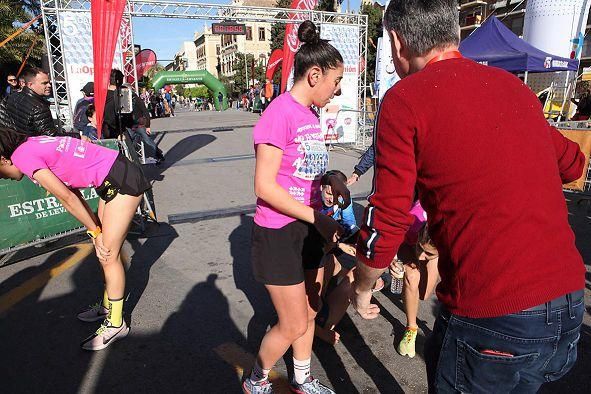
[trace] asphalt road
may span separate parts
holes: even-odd
[[[151,166],[148,172],[154,183],[154,192],[159,225],[151,224],[143,237],[130,236],[124,248],[128,267],[125,315],[132,328],[129,337],[100,352],[90,353],[80,349],[79,342],[97,328],[98,324],[77,322],[76,314],[81,308],[98,300],[102,293],[101,272],[89,242],[81,242],[0,268],[0,393],[189,393],[239,393],[242,370],[250,367],[262,335],[276,317],[264,288],[252,279],[249,256],[252,215],[238,215],[198,222],[169,225],[168,218],[211,211],[222,211],[255,203],[252,182],[254,162],[251,131],[259,116],[236,111],[188,113],[179,111],[177,118],[154,120],[153,131],[160,131],[157,141],[166,154],[166,161],[159,167]],[[338,327],[342,340],[335,347],[316,342],[312,361],[313,374],[340,393],[426,393],[426,376],[422,352],[426,335],[430,333],[438,305],[434,298],[421,304],[417,358],[411,359],[400,357],[393,348],[402,335],[405,322],[400,299],[386,292],[375,295],[383,313],[375,321],[364,321],[350,311]],[[591,385],[591,316],[588,312],[579,345],[579,359],[574,370],[561,381],[544,388],[545,392],[588,393]],[[570,218],[577,235],[577,241],[588,268],[586,300],[590,306],[591,286],[591,233],[586,205],[572,202]],[[350,173],[359,156],[358,151],[331,151],[331,167]],[[272,376],[277,392],[285,392],[287,377],[285,363],[280,360]],[[354,195],[369,191],[371,174],[367,174],[351,189]],[[364,205],[360,200],[355,206],[359,220]],[[233,131],[213,131],[228,125]]]

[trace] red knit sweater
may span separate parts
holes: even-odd
[[[574,235],[567,221],[567,208],[561,188],[562,183],[576,179],[582,174],[584,158],[577,144],[566,139],[544,119],[538,98],[518,78],[502,70],[481,65],[466,59],[451,59],[435,63],[399,82],[384,96],[379,115],[375,140],[376,158],[373,190],[365,214],[358,250],[358,258],[370,267],[385,268],[390,264],[412,220],[409,212],[416,183],[422,205],[427,212],[431,235],[440,252],[439,271],[442,280],[437,289],[438,299],[453,313],[474,318],[501,316],[531,307],[584,287],[584,264],[575,246]]]

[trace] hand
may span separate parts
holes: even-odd
[[[363,291],[357,290],[355,285],[353,287],[351,297],[351,303],[354,308],[357,312],[363,319],[370,320],[374,319],[379,316],[380,310],[378,306],[370,303],[372,296],[371,290]]]
[[[337,221],[332,218],[317,211],[314,211],[314,225],[318,231],[328,243],[333,243],[337,241],[342,234],[343,230],[341,226]]]
[[[389,271],[390,275],[396,278],[400,278],[404,273],[404,268],[403,263],[397,260],[393,260],[389,267]]]
[[[334,199],[337,203],[343,209],[347,207],[351,204],[351,200],[350,193],[345,183],[337,176],[334,175],[329,177],[329,184],[331,188]]]
[[[82,135],[81,135],[80,139],[83,141],[87,142],[92,143],[92,141],[88,136]]]
[[[151,127],[150,129],[149,127],[145,129],[147,134],[150,135],[151,135]]]
[[[355,173],[353,173],[347,180],[346,185],[349,186],[353,185],[355,183],[359,180],[359,175]]]
[[[93,239],[93,243],[95,247],[95,251],[99,261],[103,262],[106,261],[111,254],[110,250],[104,246],[103,241],[103,235],[101,232],[97,237]]]
[[[356,248],[355,246],[343,243],[339,243],[338,246],[340,250],[349,255],[355,257],[356,255]]]

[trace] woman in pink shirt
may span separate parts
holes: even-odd
[[[325,241],[333,241],[340,227],[336,221],[318,212],[322,208],[320,180],[328,165],[328,155],[317,114],[311,107],[325,107],[339,89],[344,69],[342,55],[327,41],[321,40],[312,21],[305,21],[299,26],[298,37],[303,44],[294,58],[294,84],[291,90],[279,96],[268,106],[254,130],[254,142],[256,153],[255,192],[258,197],[252,239],[252,265],[255,279],[264,284],[270,295],[278,316],[278,323],[269,330],[263,339],[253,371],[243,382],[243,391],[248,394],[273,392],[268,377],[269,371],[291,346],[293,350],[294,378],[291,383],[292,391],[298,393],[334,393],[331,389],[321,384],[310,375],[310,364],[316,314],[320,305],[320,294],[324,271],[322,265]],[[334,177],[335,187],[346,188],[343,182]]]
[[[91,237],[104,273],[105,287],[103,301],[77,315],[80,320],[89,322],[103,320],[102,324],[97,331],[82,342],[82,348],[86,350],[99,350],[126,336],[130,330],[122,316],[125,281],[125,273],[120,254],[121,247],[128,231],[129,226],[139,204],[143,193],[151,186],[145,178],[139,165],[131,162],[114,150],[70,137],[29,137],[11,129],[0,129],[0,178],[6,178],[18,181],[25,175],[55,196],[67,210],[87,228],[87,234]],[[90,208],[78,190],[93,186],[100,198],[97,216]]]

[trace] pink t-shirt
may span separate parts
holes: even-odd
[[[302,203],[318,210],[321,206],[320,178],[325,172],[328,165],[328,154],[317,115],[313,110],[298,103],[288,91],[275,99],[265,111],[254,129],[254,145],[263,144],[270,144],[283,150],[283,154],[280,168],[276,178],[277,183],[286,190],[293,198]],[[280,228],[296,220],[279,212],[262,200],[258,199],[254,222],[260,226],[275,229]]]
[[[405,242],[409,245],[413,246],[417,244],[420,231],[423,226],[427,221],[427,215],[423,208],[418,200],[413,204],[413,205],[409,213],[414,216],[414,222],[409,228],[405,236]]]
[[[70,137],[56,137],[41,136],[29,138],[15,150],[11,158],[14,165],[34,182],[33,175],[38,169],[49,169],[67,186],[73,188],[83,188],[100,186],[109,172],[119,152],[117,151]]]

